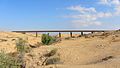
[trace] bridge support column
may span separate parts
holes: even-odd
[[[61,33],[59,31],[59,36],[61,39]]]
[[[93,34],[95,32],[90,32]]]
[[[36,32],[36,37],[38,37],[38,32]]]
[[[70,37],[72,37],[72,32],[70,32]]]
[[[81,36],[85,35],[83,34],[85,33],[81,32]]]
[[[47,33],[48,36],[51,34]]]

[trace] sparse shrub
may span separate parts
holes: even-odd
[[[19,60],[17,58],[10,56],[7,54],[6,54],[2,51],[0,54],[0,68],[20,68],[21,62],[19,62]]]
[[[53,37],[48,35],[49,34],[44,34],[43,33],[42,38],[41,40],[43,44],[48,45],[49,45],[55,42],[56,40],[57,39]]]
[[[27,40],[21,39],[23,38],[18,38],[18,40],[16,42],[16,47],[18,52],[21,53],[27,53],[31,51],[31,47],[27,44]]]
[[[16,53],[12,53],[6,54],[2,51],[1,50],[0,57],[0,68],[25,68],[25,67],[24,58],[23,60],[24,56],[25,52],[26,54],[26,50],[30,49],[28,48],[26,42],[27,44],[27,41],[22,39],[23,38],[18,38],[17,42],[16,43],[17,52]]]
[[[27,48],[28,44],[27,46],[27,40],[21,39],[23,38],[18,38],[18,41],[16,43],[17,50],[19,54],[18,58],[21,63],[22,63],[21,66],[23,68],[25,68],[24,57],[24,56],[26,52],[26,50],[29,50],[28,46]]]
[[[21,52],[25,52],[25,49],[26,41],[21,38],[18,38],[17,42],[16,43],[17,51],[21,53]]]

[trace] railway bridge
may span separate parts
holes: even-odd
[[[74,36],[73,35],[73,32],[80,32],[82,36],[83,34],[84,36],[84,32],[91,32],[92,33],[97,32],[101,32],[112,31],[110,30],[41,30],[37,31],[13,31],[11,32],[23,33],[23,34],[28,33],[35,33],[36,35],[36,37],[38,37],[38,33],[47,32],[57,32],[60,38],[61,36],[61,32],[69,32],[70,33],[70,37]]]

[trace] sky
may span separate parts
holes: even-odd
[[[97,29],[120,29],[120,0],[0,0],[0,30],[34,30],[57,29],[55,30],[60,29]]]

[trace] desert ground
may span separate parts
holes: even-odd
[[[87,34],[83,36],[80,36],[76,34],[75,33],[73,38],[69,38],[67,34],[63,35],[65,34],[62,35],[61,41],[59,41],[50,45],[45,45],[41,44],[41,35],[38,36],[40,37],[36,37],[32,34],[24,34],[12,32],[7,32],[1,31],[0,34],[0,50],[2,50],[6,53],[13,53],[13,54],[17,51],[16,48],[16,41],[19,37],[22,38],[27,38],[28,43],[31,48],[29,52],[25,53],[25,57],[24,58],[26,66],[26,68],[120,68],[120,30],[115,30],[117,31],[102,32],[90,34]],[[47,57],[44,55],[48,54],[53,50],[57,51],[55,53],[55,54],[48,57]],[[55,62],[53,63],[50,62],[53,61],[54,58]],[[45,63],[46,57],[48,61],[46,61]]]

